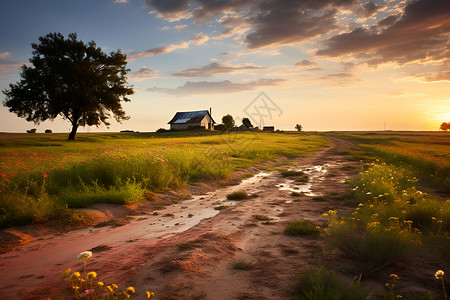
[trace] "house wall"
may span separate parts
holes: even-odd
[[[205,129],[214,130],[214,125],[211,118],[210,119],[209,115],[206,115],[201,122],[201,125],[199,125],[205,128]]]
[[[189,126],[193,126],[195,127],[202,126],[201,123],[184,123],[182,124],[171,124],[170,128],[172,129],[179,130],[188,129]]]

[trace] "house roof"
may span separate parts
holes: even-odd
[[[206,115],[209,115],[213,123],[215,124],[215,121],[213,120],[211,115],[210,115],[208,110],[202,110],[198,111],[182,112],[177,112],[170,122],[169,120],[168,124],[177,124],[196,123],[201,122]]]

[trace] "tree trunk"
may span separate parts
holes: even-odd
[[[68,140],[75,140],[75,136],[79,125],[77,124],[73,124],[71,132],[70,132]]]

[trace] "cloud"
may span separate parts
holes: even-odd
[[[0,52],[0,59],[3,59],[9,56],[10,56],[10,52]]]
[[[155,92],[161,92],[178,97],[182,97],[201,94],[206,94],[233,93],[251,90],[264,86],[277,86],[287,80],[281,79],[260,79],[245,83],[238,83],[227,80],[223,81],[215,82],[204,81],[194,82],[187,81],[185,85],[174,88],[158,88],[156,87],[147,89],[148,91]]]
[[[213,63],[206,65],[199,68],[195,68],[187,69],[171,74],[177,77],[208,77],[213,76],[219,74],[232,74],[250,71],[257,70],[265,69],[264,67],[247,64],[241,65],[228,65],[220,63]]]
[[[16,75],[21,71],[21,68],[24,64],[25,63],[21,63],[12,61],[7,61],[3,60],[3,58],[9,56],[9,52],[0,53],[5,55],[4,56],[0,58],[0,74],[4,74],[0,76],[1,77],[7,77],[11,76]],[[15,73],[9,75],[4,73]],[[27,65],[29,65],[29,63],[25,64]],[[6,53],[8,54],[4,54],[4,53]]]
[[[157,78],[158,76],[158,71],[155,71],[150,68],[143,66],[141,69],[135,72],[130,74],[130,78],[134,81],[141,81],[146,80],[152,78]]]
[[[201,34],[203,33],[199,33],[195,35],[194,36],[189,42],[197,45],[201,45],[210,39],[209,38],[209,37],[205,35]]]
[[[412,76],[421,80],[421,81],[428,82],[450,82],[450,71],[439,71],[435,72],[431,72],[418,74],[413,74]]]
[[[130,1],[126,0],[114,0],[114,3],[127,3]]]
[[[185,49],[189,47],[189,43],[187,42],[183,42],[180,44],[176,44],[160,47],[150,49],[143,51],[134,52],[129,55],[130,59],[134,59],[142,57],[150,57],[158,55],[166,54],[174,51],[178,49]]]
[[[310,61],[305,59],[304,59],[300,61],[298,61],[295,65],[295,66],[299,66],[301,67],[306,66],[310,66],[317,65],[317,63],[315,62]]]
[[[326,75],[322,77],[317,78],[318,80],[325,81],[329,84],[331,85],[342,86],[346,86],[350,85],[359,81],[359,79],[354,75],[350,73],[332,73]]]
[[[252,32],[246,35],[245,40],[248,48],[252,49],[270,46],[275,46],[300,43],[312,38],[328,33],[332,30],[337,28],[337,24],[335,16],[337,10],[333,7],[351,7],[355,2],[355,0],[342,0],[338,1],[328,0],[314,0],[296,1],[272,0],[270,1],[261,1],[258,7],[258,12],[250,18],[249,22],[252,26]]]
[[[201,33],[197,33],[193,38],[187,42],[183,42],[179,44],[174,44],[166,46],[163,46],[142,51],[132,52],[132,53],[128,55],[131,60],[142,57],[150,57],[158,55],[166,54],[174,51],[178,49],[185,49],[189,48],[190,44],[201,45],[207,41],[209,40],[209,38]]]
[[[258,1],[254,0],[230,0],[226,1],[222,0],[196,0],[201,5],[193,10],[193,15],[197,22],[203,22],[207,19],[213,16],[218,15],[225,13],[234,13],[238,12],[242,8],[251,6]]]
[[[379,25],[368,28],[359,27],[350,32],[337,35],[325,40],[325,48],[315,53],[323,56],[336,57],[347,55],[352,55],[371,65],[376,65],[389,62],[403,64],[415,61],[440,61],[450,58],[450,0],[418,0],[407,5],[398,21],[387,18],[383,20],[387,27],[380,30]]]
[[[383,7],[384,6],[375,4],[373,1],[369,1],[356,10],[357,13],[367,18],[373,15],[383,8]]]
[[[190,4],[190,0],[163,0],[165,1],[157,0],[144,0],[144,6],[154,8],[156,13],[157,13],[157,17],[165,19],[171,21],[177,21],[181,19],[189,18],[191,16],[187,12]]]

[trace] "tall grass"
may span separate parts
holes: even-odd
[[[293,134],[247,134],[217,135],[206,133],[202,135],[196,133],[190,136],[177,137],[149,135],[101,135],[89,134],[85,136],[80,135],[80,140],[75,143],[69,143],[63,140],[48,140],[53,146],[46,147],[42,137],[17,140],[17,144],[10,140],[0,146],[0,221],[0,226],[9,226],[10,224],[44,220],[58,214],[57,210],[61,207],[83,207],[98,203],[110,203],[123,204],[136,202],[142,200],[145,191],[161,192],[186,186],[189,182],[224,178],[236,168],[247,167],[258,162],[283,155],[291,156],[305,154],[327,144],[326,140],[318,136],[305,137]],[[21,198],[16,201],[11,199]]]
[[[329,225],[324,231],[324,237],[332,245],[360,261],[364,271],[369,271],[384,264],[406,259],[411,251],[421,244],[423,232],[438,235],[447,235],[450,227],[450,201],[443,202],[417,190],[414,185],[417,180],[405,169],[383,163],[379,164],[373,164],[355,180],[354,198],[360,202],[357,208],[348,216],[338,217],[335,210],[323,215],[329,220]]]

